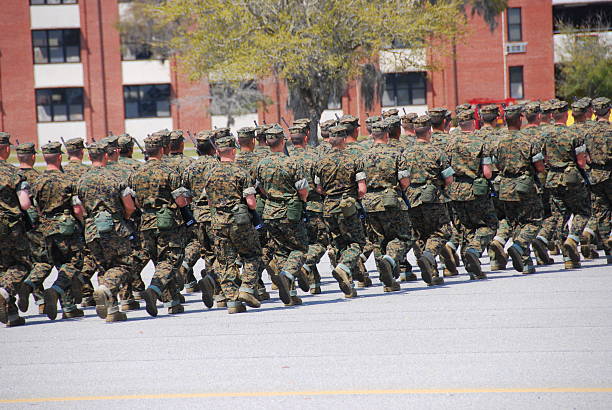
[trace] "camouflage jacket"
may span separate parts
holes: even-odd
[[[180,176],[182,175],[186,168],[194,162],[192,157],[185,156],[181,153],[172,153],[165,157],[165,159],[171,168],[176,169]]]
[[[182,176],[182,180],[185,187],[191,191],[193,196],[193,200],[191,204],[196,221],[200,223],[211,222],[211,217],[208,199],[204,186],[207,175],[211,168],[215,167],[219,162],[217,158],[213,156],[201,156],[191,164],[184,172]]]
[[[238,166],[244,170],[254,179],[255,172],[257,164],[258,164],[259,160],[263,158],[263,155],[259,154],[254,151],[247,151],[241,150],[236,156],[235,162]]]
[[[85,239],[88,243],[101,237],[100,236],[95,222],[102,212],[107,212],[112,216],[114,223],[114,231],[124,237],[128,236],[130,232],[125,223],[124,216],[124,210],[121,197],[133,194],[127,187],[126,180],[121,179],[110,169],[106,167],[92,167],[89,171],[82,175],[76,186],[76,193],[86,212],[85,223]]]
[[[144,231],[157,229],[157,213],[164,208],[170,209],[173,215],[174,222],[177,227],[183,222],[174,199],[185,190],[181,183],[180,176],[163,161],[154,159],[150,159],[130,175],[128,179],[128,186],[133,190],[138,207],[142,210],[141,224],[140,228]]]
[[[10,229],[21,222],[21,209],[18,197],[16,192],[23,190],[30,190],[29,184],[23,176],[19,174],[17,168],[8,164],[5,160],[0,160],[0,228],[2,227]]]
[[[469,201],[477,199],[473,191],[473,181],[477,178],[483,177],[482,170],[482,165],[491,165],[492,161],[492,157],[490,149],[484,141],[472,132],[462,132],[455,135],[448,147],[447,152],[450,160],[450,164],[455,172],[454,181],[448,190],[450,197],[453,201]]]
[[[134,172],[134,168],[130,165],[124,162],[118,161],[116,162],[108,162],[106,167],[115,177],[119,178],[122,182],[127,183],[128,179],[132,172]]]
[[[384,203],[385,195],[395,195],[398,209],[399,207],[399,196],[396,190],[400,179],[408,177],[406,170],[401,170],[399,165],[400,159],[400,152],[396,149],[385,144],[374,144],[365,154],[363,160],[363,169],[367,176],[367,192],[362,202],[368,212],[384,212],[386,209]]]
[[[544,134],[540,126],[527,126],[523,128],[522,127],[521,132],[530,138],[530,140],[535,141],[538,146],[542,151],[545,139],[544,138]]]
[[[409,148],[414,144],[416,140],[416,136],[415,135],[407,134],[401,134],[400,137],[400,142],[403,150]]]
[[[320,157],[328,153],[333,149],[331,145],[328,141],[322,141],[316,148]]]
[[[208,202],[210,207],[212,226],[226,225],[234,223],[234,214],[237,210],[238,205],[245,203],[244,199],[249,195],[255,195],[255,190],[251,177],[247,174],[246,170],[234,162],[222,162],[220,161],[210,168],[204,179],[204,189],[208,198]]]
[[[431,137],[431,144],[442,151],[446,152],[447,148],[453,137],[449,133],[437,131],[433,131]]]
[[[499,172],[500,184],[499,193],[499,200],[515,202],[520,201],[525,197],[520,195],[516,188],[516,184],[520,178],[528,178],[528,182],[534,187],[531,194],[536,195],[535,183],[536,173],[533,164],[538,161],[543,161],[544,157],[538,143],[529,136],[522,132],[517,130],[504,130],[498,140],[492,147],[492,151],[497,160],[497,165]]]
[[[37,170],[33,168],[18,168],[17,171],[20,175],[26,179],[30,184],[33,183],[40,174],[41,173]]]
[[[349,153],[356,156],[357,158],[361,158],[365,153],[367,149],[367,148],[357,142],[348,142],[350,143],[346,143],[346,146],[345,150]]]
[[[409,176],[410,185],[406,192],[412,208],[427,203],[442,203],[446,202],[443,192],[443,188],[444,184],[443,179],[453,175],[454,173],[447,156],[441,149],[428,142],[416,140],[414,145],[409,149],[405,150],[402,155],[400,161],[400,169],[406,169]],[[425,195],[430,198],[424,198]]]
[[[265,205],[262,217],[265,219],[282,219],[287,217],[287,206],[290,201],[299,201],[297,190],[308,189],[308,183],[303,167],[298,158],[286,156],[283,152],[271,152],[268,156],[262,159],[258,164],[256,168],[256,185],[261,186],[266,195],[265,201]]]
[[[585,141],[590,158],[590,183],[596,184],[610,179],[612,170],[612,125],[608,122],[598,122],[592,128]]]
[[[495,128],[489,125],[484,124],[479,130],[477,130],[474,132],[477,137],[481,139],[486,143],[489,148],[493,147],[497,142],[501,135],[503,128]],[[493,162],[492,165],[493,177],[495,177],[498,172],[496,164],[496,158],[494,157],[492,158]]]
[[[122,157],[120,156],[118,161],[119,163],[123,163],[128,165],[134,170],[141,166],[144,163],[140,161],[132,158],[126,157]]]
[[[78,181],[81,176],[91,168],[89,166],[77,161],[69,161],[62,165],[62,169],[67,176],[72,179],[74,184]]]
[[[38,230],[46,237],[60,233],[60,224],[64,219],[74,223],[77,223],[72,213],[72,207],[79,203],[75,190],[75,182],[71,178],[67,178],[65,172],[54,170],[44,170],[33,184],[34,198],[35,199],[40,220],[40,224]],[[80,227],[76,230],[80,233]]]
[[[357,200],[358,194],[358,189],[357,182],[366,179],[366,175],[363,169],[363,162],[350,153],[345,150],[340,150],[334,149],[320,158],[315,170],[315,183],[321,186],[324,194],[324,215],[328,216],[340,210],[340,202],[343,196],[350,197]]]
[[[296,157],[297,161],[302,163],[309,188],[308,199],[306,206],[306,210],[319,213],[323,212],[323,198],[316,190],[316,184],[314,183],[315,177],[315,168],[319,159],[319,155],[316,149],[306,146],[306,148],[295,147],[292,155]]]
[[[359,143],[364,149],[370,149],[374,143],[370,135],[369,137],[365,139]]]
[[[549,128],[545,136],[545,143],[543,149],[546,162],[549,166],[549,169],[546,182],[546,188],[553,188],[565,185],[564,180],[564,176],[565,168],[569,167],[576,168],[575,161],[577,154],[586,152],[586,146],[583,138],[581,134],[576,132],[576,130],[562,124],[555,124],[553,127]]]

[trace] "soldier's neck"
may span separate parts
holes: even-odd
[[[537,127],[541,124],[537,123],[529,123],[524,127],[527,128],[533,127]]]
[[[76,157],[69,157],[69,162],[76,162],[80,163],[82,162],[82,158]]]

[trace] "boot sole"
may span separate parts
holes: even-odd
[[[261,305],[257,299],[253,296],[253,297],[255,300],[255,302],[254,302],[249,298],[247,298],[241,297],[239,295],[238,300],[244,303],[248,306],[252,308],[257,308],[261,307]]]
[[[275,278],[275,283],[278,289],[279,295],[279,297],[284,304],[286,304],[290,303],[291,298],[289,293],[290,291],[287,284],[288,279],[285,278],[279,274],[280,275],[275,275],[276,279]]]
[[[591,256],[591,249],[589,245],[581,245],[580,250],[580,251],[582,255],[585,259],[592,259]]]
[[[31,287],[25,283],[22,283],[19,288],[18,295],[18,300],[19,298],[17,305],[20,311],[26,313],[29,307],[29,298],[31,291]]]
[[[486,275],[482,271],[481,266],[478,259],[476,255],[472,254],[473,253],[466,252],[465,258],[466,266],[466,270],[470,273],[470,277],[474,277],[476,279],[487,279]]]
[[[495,256],[496,261],[499,262],[504,262],[497,265],[499,266],[505,266],[507,263],[507,257],[502,247],[494,245],[489,245],[492,250]]]
[[[334,269],[332,272],[333,277],[334,277],[339,284],[339,286],[342,292],[346,295],[351,295],[352,291],[352,286],[350,286],[350,281],[349,283],[348,277],[345,272],[339,273]]]
[[[379,271],[379,278],[382,283],[383,283],[385,287],[391,288],[393,285],[393,281],[394,281],[392,273],[391,273],[393,270],[390,264],[387,260],[383,259],[382,259],[381,263],[382,269],[380,273]]]
[[[310,288],[308,281],[301,272],[297,277],[297,280],[299,288],[304,292],[308,292]]]
[[[45,301],[44,314],[51,320],[55,320],[57,317],[57,311],[58,295],[56,291],[52,289],[47,289],[44,293],[44,303]]]
[[[96,303],[95,309],[98,317],[102,319],[106,319],[108,312],[109,303],[108,298],[105,292],[101,290],[95,290],[93,296]]]
[[[417,263],[421,271],[421,277],[424,282],[428,284],[428,285],[432,283],[432,274],[433,268],[428,260],[425,259],[425,257],[422,257],[417,260]]]
[[[446,269],[450,271],[453,274],[458,274],[457,267],[457,263],[455,259],[452,251],[446,245],[442,247],[441,257],[442,256]]]
[[[149,315],[155,318],[158,314],[158,310],[156,304],[157,300],[157,296],[155,295],[154,291],[150,290],[146,290],[143,294],[143,299],[145,300],[146,306],[146,310]]]
[[[563,247],[567,253],[567,254],[572,262],[580,262],[580,256],[578,253],[576,248],[568,244],[563,244]]]
[[[537,256],[543,263],[543,265],[550,265],[554,263],[554,260],[549,256],[547,247],[546,247],[544,243],[539,240],[535,239],[532,244],[535,252]]]
[[[508,254],[509,254],[512,260],[512,265],[515,270],[520,273],[522,273],[524,269],[524,265],[522,261],[522,255],[519,254],[518,250],[512,246],[508,249]]]
[[[198,282],[201,293],[201,297],[202,301],[207,308],[212,308],[214,304],[214,297],[213,299],[215,285],[214,284],[214,280],[207,275]]]

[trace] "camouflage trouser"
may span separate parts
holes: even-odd
[[[563,216],[566,222],[573,213],[573,220],[569,231],[569,235],[565,235],[562,231],[562,241],[566,240],[567,236],[571,236],[577,243],[591,215],[591,206],[589,193],[584,185],[580,184],[563,187],[558,187],[550,190],[553,205],[558,208]]]
[[[48,263],[43,263],[39,262],[35,264],[26,281],[33,289],[37,289],[44,281],[54,266],[58,269],[58,277],[52,286],[61,296],[61,302],[63,310],[67,312],[76,309],[74,297],[71,289],[74,280],[80,280],[80,273],[82,269],[84,243],[84,239],[81,234],[77,234],[70,236],[63,236],[59,234],[55,234],[45,238],[45,246],[47,253]]]
[[[82,290],[83,298],[89,297],[93,297],[93,286],[91,280],[97,271],[98,267],[93,256],[90,253],[88,247],[85,247],[83,251],[83,268],[81,272],[82,286]]]
[[[457,245],[461,246],[461,253],[463,257],[468,249],[473,249],[477,251],[479,255],[487,248],[495,233],[498,225],[497,217],[491,201],[489,197],[485,197],[469,201],[455,201],[452,203],[455,225],[461,234],[459,241]]]
[[[399,269],[400,262],[406,255],[405,245],[408,238],[401,222],[403,210],[393,210],[389,209],[382,212],[369,212],[367,220],[367,233],[370,240],[373,245],[375,261],[379,272],[381,272],[382,257],[387,254],[395,261],[396,269]]]
[[[416,239],[410,218],[410,213],[408,209],[404,210],[401,210],[400,219],[396,222],[401,225],[401,235],[406,238],[403,248],[404,252],[403,256],[400,259],[400,269],[405,272],[411,272],[412,268],[410,264],[407,259],[407,255],[410,250],[415,246],[415,239]]]
[[[451,226],[446,204],[422,204],[409,210],[412,223],[418,237],[422,249],[431,253],[435,256],[440,254],[440,250],[449,240],[451,236]]]
[[[12,228],[10,232],[4,235],[0,235],[0,288],[4,288],[12,298],[16,293],[19,285],[28,274],[31,268],[30,250],[29,245],[22,227],[19,225]]]
[[[515,202],[505,201],[503,202],[508,223],[513,234],[513,242],[519,246],[523,252],[523,263],[527,264],[531,264],[530,251],[531,244],[538,234],[542,221],[543,210],[540,196],[536,195],[532,195]]]
[[[31,253],[31,259],[33,264],[38,263],[45,263],[50,267],[45,277],[46,278],[51,272],[52,268],[49,262],[45,246],[45,240],[43,234],[37,230],[32,230],[27,233],[27,238],[29,242]],[[37,288],[32,291],[33,296],[37,305],[44,304],[44,297],[43,295],[44,289],[41,283]]]
[[[211,235],[216,256],[216,269],[222,291],[228,301],[237,301],[239,291],[254,294],[258,278],[257,270],[260,265],[261,251],[257,233],[251,223],[242,225],[217,225],[212,228]],[[237,257],[241,259],[243,267],[242,274],[236,262]]]
[[[309,274],[309,282],[315,286],[320,286],[320,276],[316,267],[325,253],[330,242],[327,227],[323,218],[322,213],[308,211],[308,220],[306,223],[306,227],[308,238],[308,251],[305,257],[305,262],[311,270]]]
[[[196,227],[195,234],[200,246],[199,251],[200,251],[200,255],[204,260],[205,264],[203,276],[207,274],[214,274],[216,263],[216,256],[213,247],[211,224],[210,222],[197,222]]]
[[[87,244],[91,256],[98,267],[98,283],[107,287],[110,290],[116,302],[116,297],[122,286],[130,282],[132,269],[131,253],[132,253],[131,245],[129,240],[113,233],[108,235],[103,235],[102,238],[93,240]]]
[[[153,262],[155,266],[155,272],[151,280],[149,288],[153,289],[168,307],[180,304],[176,278],[176,274],[182,262],[184,253],[184,227],[182,226],[166,231],[160,231],[156,229],[146,230],[142,231],[143,237],[142,245],[148,256]]]
[[[591,190],[593,199],[592,206],[593,215],[589,222],[589,228],[593,231],[598,230],[603,242],[607,254],[609,254],[608,241],[607,241],[611,234],[612,210],[612,179],[607,179],[609,180],[592,185]]]
[[[119,292],[119,299],[126,304],[134,300],[134,292],[142,293],[145,289],[145,285],[141,277],[141,273],[150,260],[146,252],[142,247],[142,232],[135,232],[135,240],[130,242],[131,256],[130,258],[131,262],[129,279],[123,284],[121,289]]]
[[[566,229],[565,225],[568,221],[562,213],[557,204],[553,203],[551,194],[549,189],[546,189],[547,195],[542,197],[542,201],[547,200],[550,208],[550,215],[546,216],[545,214],[538,237],[543,238],[545,243],[556,240],[559,237],[563,236]],[[564,235],[568,235],[566,231]]]
[[[332,241],[333,246],[336,250],[336,260],[338,264],[342,264],[346,267],[350,269],[351,278],[358,268],[358,259],[366,242],[365,234],[363,229],[363,225],[357,213],[349,217],[345,217],[340,213],[324,216],[326,225]]]
[[[202,253],[200,243],[196,235],[197,225],[187,228],[186,227],[187,234],[185,240],[187,244],[185,248],[185,253],[183,261],[179,271],[180,281],[184,284],[193,287],[197,282],[193,271],[193,267],[200,258]]]
[[[291,222],[286,219],[266,219],[265,222],[268,229],[269,239],[269,245],[273,252],[273,258],[280,271],[286,273],[290,277],[296,277],[301,274],[301,270],[305,262],[305,256],[308,251],[308,237],[305,225],[301,221],[297,222]],[[292,292],[294,291],[292,285]]]

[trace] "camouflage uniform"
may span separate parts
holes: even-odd
[[[0,159],[0,321],[8,325],[16,325],[23,324],[23,320],[18,317],[17,307],[15,305],[15,297],[18,287],[31,269],[30,252],[22,219],[21,209],[18,198],[18,191],[29,191],[28,182],[18,173],[16,168]],[[10,144],[10,134],[2,132],[0,136],[0,144],[5,145]]]
[[[408,239],[401,223],[402,218],[399,198],[396,190],[400,179],[407,177],[407,171],[399,168],[400,152],[395,148],[385,144],[374,142],[373,146],[368,150],[363,159],[364,165],[363,169],[367,176],[367,192],[363,200],[363,204],[368,213],[367,220],[367,232],[374,249],[374,255],[380,279],[383,283],[385,292],[397,291],[401,288],[394,279],[399,274],[399,263],[406,255],[405,243]],[[382,123],[374,123],[372,126],[373,132],[386,132],[386,126]]]
[[[530,256],[530,246],[537,236],[542,220],[542,204],[536,189],[535,181],[537,177],[533,164],[544,159],[538,143],[518,130],[505,130],[498,142],[491,148],[496,159],[499,172],[500,184],[499,198],[503,203],[505,214],[513,236],[513,245],[509,248],[508,252],[512,258],[513,266],[517,271],[524,273],[531,273],[536,272]],[[511,119],[520,118],[522,106],[508,106],[505,112],[506,118]]]
[[[204,187],[209,203],[212,221],[211,225],[214,248],[217,259],[218,274],[220,278],[220,285],[227,300],[227,308],[237,308],[246,293],[254,296],[258,278],[258,269],[260,264],[261,250],[257,234],[251,223],[244,200],[249,195],[255,195],[252,178],[234,162],[217,162],[209,171],[204,182]],[[218,146],[232,145],[233,141],[232,137],[225,137],[217,141]],[[242,273],[235,262],[239,256],[242,264]],[[242,211],[242,219],[235,216]]]
[[[82,316],[83,312],[75,307],[73,291],[79,288],[78,282],[83,266],[83,259],[84,239],[82,227],[72,213],[73,206],[80,204],[75,192],[74,179],[66,177],[64,172],[57,170],[45,170],[37,179],[33,187],[40,220],[40,230],[45,238],[45,244],[49,263],[36,263],[26,282],[34,289],[41,285],[53,265],[58,269],[58,276],[51,288],[45,291],[45,312],[49,318],[54,319],[57,313],[57,299],[60,294],[64,317]],[[43,154],[61,154],[61,145],[57,143],[50,143],[42,147]]]
[[[337,249],[337,265],[334,270],[334,274],[346,296],[351,297],[356,295],[353,286],[352,274],[357,271],[359,258],[366,241],[362,222],[354,207],[359,207],[357,192],[358,182],[367,178],[363,169],[363,163],[350,153],[344,150],[334,148],[328,153],[322,156],[316,167],[315,174],[315,183],[320,186],[324,195],[323,210],[323,215],[335,249]],[[330,131],[334,137],[341,137],[346,135],[348,129],[344,126],[335,126]]]
[[[144,295],[147,305],[147,312],[154,317],[157,313],[151,291],[155,293],[156,298],[162,300],[169,309],[169,313],[182,313],[182,308],[176,281],[176,272],[182,263],[184,248],[184,226],[175,199],[187,191],[181,184],[180,176],[162,160],[150,159],[130,175],[128,185],[135,193],[135,198],[142,213],[140,229],[143,237],[143,246],[148,256],[155,265],[155,272],[149,286]],[[161,148],[163,143],[158,136],[152,136],[145,139],[145,145],[155,148]]]
[[[564,261],[569,269],[569,263],[579,264],[580,255],[573,252],[573,246],[579,243],[581,235],[591,215],[590,202],[590,197],[575,161],[578,154],[586,152],[586,145],[581,135],[576,133],[570,128],[563,124],[556,124],[547,132],[544,148],[544,152],[549,168],[545,186],[550,189],[553,203],[562,212],[564,224],[568,221],[573,213],[573,219],[568,236],[562,233]],[[567,102],[557,102],[554,107],[557,112],[567,111]]]
[[[133,232],[131,227],[125,222],[123,205],[120,198],[133,194],[127,187],[125,179],[120,179],[113,170],[105,167],[93,167],[82,176],[77,184],[76,192],[86,211],[85,226],[85,242],[99,269],[98,276],[99,287],[96,292],[97,303],[100,317],[105,318],[107,314],[116,314],[119,309],[117,301],[117,295],[122,286],[130,281],[132,268],[131,257],[131,251],[132,247],[128,238]],[[89,147],[89,152],[102,152],[107,149],[101,142]]]
[[[453,214],[455,225],[461,237],[459,244],[461,248],[461,252],[466,268],[473,278],[485,278],[480,268],[479,259],[493,237],[498,223],[490,197],[487,182],[483,175],[482,170],[483,165],[491,165],[492,159],[490,150],[486,143],[472,132],[463,131],[455,135],[447,148],[450,164],[455,172],[453,183],[448,191],[452,201]],[[474,113],[471,109],[461,111],[458,117],[458,121],[474,121]]]
[[[452,230],[441,180],[453,175],[453,170],[445,153],[428,142],[417,139],[414,145],[403,153],[400,163],[400,169],[405,169],[409,172],[410,185],[407,190],[407,197],[411,205],[410,214],[412,223],[423,249],[423,254],[418,260],[423,279],[429,284],[438,284],[443,283],[443,279],[438,277],[435,262],[435,257],[440,254],[443,247],[450,239]],[[426,115],[414,119],[415,127],[426,127],[430,125],[430,117]],[[433,280],[430,276],[436,276]]]
[[[281,292],[285,304],[301,303],[295,290],[295,279],[301,279],[305,277],[302,269],[305,262],[305,255],[308,251],[308,241],[306,229],[302,219],[303,204],[298,196],[297,190],[308,189],[308,183],[303,168],[296,158],[288,157],[281,152],[272,152],[258,163],[255,175],[257,185],[261,186],[266,195],[264,208],[262,216],[267,227],[276,265],[279,269],[278,278],[273,277],[280,291],[284,291],[281,286],[288,280],[290,288],[288,300]],[[283,129],[277,125],[266,131],[266,138],[269,143],[283,137]]]

